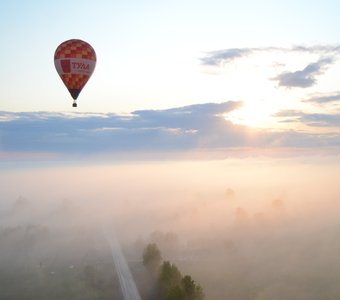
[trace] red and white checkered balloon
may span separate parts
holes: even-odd
[[[54,63],[57,71],[62,80],[69,91],[71,95],[74,100],[74,106],[76,106],[75,101],[83,88],[91,76],[95,68],[96,62],[96,54],[92,46],[85,42],[81,40],[76,39],[72,39],[64,42],[58,46],[55,52],[54,59]]]

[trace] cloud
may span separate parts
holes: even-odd
[[[283,119],[279,122],[299,122],[312,127],[340,127],[340,114],[331,114],[309,113],[305,113],[301,111],[293,110],[283,110],[273,115],[273,116],[278,118],[282,118]]]
[[[302,113],[300,112],[302,111],[294,110],[283,110],[278,112],[273,115],[275,117],[300,117]]]
[[[333,58],[340,53],[340,45],[314,45],[310,46],[296,45],[290,48],[278,47],[268,47],[238,48],[234,48],[218,50],[208,52],[200,59],[202,64],[202,65],[213,66],[219,66],[226,63],[230,62],[238,58],[241,58],[245,56],[249,56],[257,53],[266,52],[264,53],[282,52],[287,54],[290,53],[305,53],[316,54]]]
[[[335,61],[331,58],[323,58],[318,61],[310,64],[306,66],[303,70],[299,70],[294,72],[284,72],[275,77],[271,79],[279,82],[279,86],[286,87],[297,87],[306,88],[312,86],[316,83],[316,76],[324,73],[328,66]]]
[[[234,60],[241,57],[252,54],[253,50],[252,48],[231,48],[233,49],[229,49],[214,51],[209,52],[203,57],[201,59],[202,64],[208,66],[218,66],[218,65],[233,61]]]
[[[313,96],[305,100],[305,102],[309,102],[319,104],[321,104],[333,102],[339,102],[340,104],[340,92],[334,92],[336,93],[328,94],[322,94]]]
[[[75,115],[38,112],[40,113],[14,113],[4,112],[0,113],[6,120],[0,123],[0,151],[7,152],[15,151],[54,152],[70,153],[75,152],[88,153],[92,152],[129,151],[175,149],[184,149],[197,147],[205,145],[209,147],[209,143],[213,143],[214,135],[213,130],[223,131],[226,136],[236,136],[227,140],[227,144],[234,144],[238,137],[232,124],[228,124],[221,115],[227,113],[240,107],[243,103],[230,101],[218,104],[213,103],[194,105],[164,110],[142,110],[133,112],[131,116],[123,116],[112,114],[83,114]],[[215,138],[219,137],[218,133]]]
[[[306,52],[314,54],[328,55],[331,54],[339,54],[340,52],[340,45],[317,45],[307,46],[299,45],[296,45],[291,48],[292,49],[288,49],[289,51],[300,52]]]
[[[225,119],[224,114],[242,107],[242,102],[230,101],[218,104],[214,103],[199,104],[162,110],[141,110],[135,111],[129,116],[122,116],[110,113],[106,114],[72,114],[37,112],[14,113],[8,112],[0,112],[0,118],[7,120],[0,123],[0,153],[6,153],[7,158],[9,153],[41,153],[68,156],[107,153],[131,153],[193,151],[204,149],[212,150],[236,147],[310,147],[322,145],[340,145],[340,135],[315,135],[292,131],[278,132],[251,129],[244,126],[236,125]],[[338,116],[322,115],[309,115],[293,111],[283,111],[275,115],[279,118],[293,117],[312,126],[324,126],[328,124],[334,126],[340,126]]]
[[[268,55],[268,60],[272,59],[272,65],[284,67],[286,62],[284,56],[289,62],[289,56],[299,54],[308,59],[306,54],[313,55],[313,61],[316,55],[318,57],[317,61],[310,62],[304,69],[291,71],[292,70],[285,70],[274,76],[268,79],[275,81],[278,81],[279,87],[298,88],[307,88],[317,84],[317,76],[322,75],[330,65],[334,64],[340,53],[340,45],[315,45],[309,46],[297,45],[289,48],[280,47],[234,48],[211,51],[206,53],[200,60],[203,66],[216,67],[220,67],[241,58],[248,57],[258,54],[264,53]],[[274,59],[272,54],[279,54],[281,55],[274,55],[284,61],[279,62]],[[277,70],[273,69],[276,74]]]
[[[314,113],[316,114],[303,114],[300,120],[310,126],[319,127],[340,127],[340,114],[320,114]]]

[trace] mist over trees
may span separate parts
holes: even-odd
[[[193,280],[190,275],[183,276],[175,264],[173,264],[169,261],[162,261],[161,253],[156,244],[148,244],[144,250],[143,255],[143,264],[151,273],[155,280],[155,287],[159,300],[204,300],[204,293],[202,287]]]
[[[0,207],[0,299],[13,299],[18,292],[18,299],[61,299],[67,295],[85,295],[82,299],[107,296],[118,300],[121,295],[118,279],[115,273],[109,246],[103,237],[102,228],[109,220],[114,228],[143,300],[159,300],[161,290],[159,281],[161,268],[163,272],[164,291],[179,299],[194,290],[192,281],[201,287],[207,300],[282,300],[310,300],[339,299],[340,293],[339,231],[340,191],[338,181],[339,159],[327,158],[295,160],[288,159],[253,159],[218,161],[140,163],[31,169],[0,173],[2,185]],[[157,245],[150,248],[151,256],[144,251],[150,243]],[[165,287],[167,282],[177,282],[168,291]]]
[[[112,263],[111,254],[107,244],[97,236],[98,231],[89,224],[80,220],[74,215],[75,211],[65,210],[65,201],[61,201],[59,205],[54,208],[51,207],[37,218],[33,216],[37,211],[35,200],[19,196],[7,210],[3,212],[3,217],[0,224],[0,299],[8,300],[15,299],[29,300],[44,299],[54,300],[65,299],[106,299],[110,298],[121,299],[121,294],[117,276]]]
[[[143,264],[150,272],[153,276],[157,276],[159,271],[159,270],[162,260],[161,252],[160,251],[155,243],[151,244],[148,244],[144,250],[143,255]]]

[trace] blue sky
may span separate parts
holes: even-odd
[[[77,113],[98,113],[112,116],[135,116],[129,121],[136,125],[136,111],[156,111],[164,115],[174,110],[199,104],[227,103],[231,101],[240,103],[235,109],[219,113],[216,118],[225,120],[225,126],[264,131],[271,135],[278,132],[293,132],[299,135],[322,135],[329,145],[329,137],[333,135],[336,140],[340,129],[340,91],[339,87],[340,61],[340,45],[338,37],[340,3],[336,1],[227,1],[218,0],[200,1],[71,1],[5,1],[1,2],[0,19],[1,52],[0,86],[1,136],[7,136],[11,121],[22,119],[23,112],[44,112],[44,118],[52,117],[56,112],[61,119],[74,110],[71,106],[71,97],[56,73],[53,62],[54,51],[62,41],[72,38],[80,38],[90,43],[96,51],[98,61],[94,74],[79,97]],[[36,121],[37,113],[25,116]],[[108,125],[99,121],[96,128]],[[184,128],[171,123],[172,128]],[[2,142],[2,149],[10,146]],[[191,126],[189,130],[197,130],[196,126]]]
[[[339,21],[337,13],[339,5],[336,1],[186,1],[89,1],[59,1],[55,2],[43,1],[10,1],[1,1],[0,17],[1,55],[3,59],[1,71],[1,110],[19,111],[54,110],[52,111],[69,110],[69,96],[57,75],[52,60],[55,49],[62,41],[71,38],[81,38],[91,43],[97,52],[98,62],[96,71],[81,95],[79,109],[86,111],[119,111],[129,112],[136,109],[153,108],[167,108],[189,104],[233,100],[237,100],[235,93],[229,93],[228,88],[232,82],[229,77],[217,76],[209,76],[202,68],[200,58],[204,57],[206,52],[234,48],[265,47],[290,47],[294,45],[337,44]]]

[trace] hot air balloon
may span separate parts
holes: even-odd
[[[91,76],[95,68],[96,62],[96,54],[92,46],[85,42],[81,40],[77,39],[70,39],[60,44],[57,48],[55,52],[54,59],[54,63],[57,71],[62,80],[69,91],[71,95],[74,100],[73,107],[77,107],[76,99],[77,99],[81,91]]]

